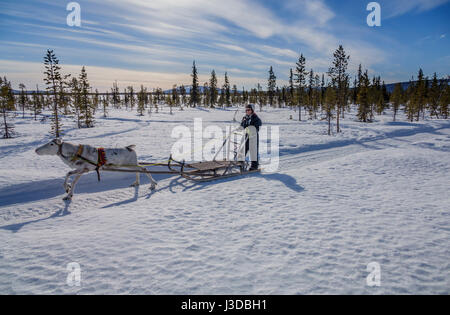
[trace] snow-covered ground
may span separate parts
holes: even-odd
[[[313,121],[300,122],[288,120],[297,114],[286,109],[273,109],[258,113],[266,125],[280,127],[280,170],[274,174],[262,174],[202,184],[191,183],[177,177],[155,176],[159,183],[157,191],[150,194],[148,180],[138,189],[130,188],[134,175],[104,174],[100,184],[93,173],[81,179],[72,203],[63,202],[63,180],[68,168],[57,158],[36,156],[34,149],[49,141],[49,125],[16,117],[16,130],[21,137],[0,142],[0,294],[37,294],[53,293],[62,294],[408,294],[450,294],[450,121],[434,120],[417,123],[393,122],[390,115],[382,116],[373,124],[360,124],[349,114],[343,122],[343,134],[327,137],[325,122]],[[229,126],[235,111],[197,109],[175,110],[172,117],[165,108],[161,113],[143,117],[124,110],[112,110],[108,119],[97,117],[97,128],[80,130],[73,128],[73,122],[65,120],[65,141],[108,147],[121,147],[136,143],[141,161],[166,161],[175,140],[169,137],[174,127],[181,125],[192,127],[194,118],[202,118],[205,125]],[[74,261],[81,266],[81,287],[68,287],[66,265]],[[381,268],[381,287],[367,287],[367,264],[377,262]]]

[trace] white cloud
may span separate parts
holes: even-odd
[[[405,14],[411,11],[424,12],[433,9],[442,5],[449,2],[450,0],[394,0],[396,1],[389,0],[381,3],[382,7],[382,12],[386,12],[385,15],[386,18],[391,18]]]

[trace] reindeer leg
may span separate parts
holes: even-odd
[[[158,184],[153,178],[151,174],[152,173],[147,172],[145,173],[150,180],[151,182],[151,191],[153,191],[157,188],[156,187]]]
[[[145,172],[145,173],[150,180],[151,182],[151,190],[155,190],[157,183],[153,178],[149,172]],[[136,187],[140,185],[140,173],[136,173],[136,182],[130,187]],[[145,168],[137,167],[136,166],[136,170],[142,171]]]
[[[77,170],[73,170],[75,171],[72,171],[68,173],[67,174],[65,178],[64,186],[63,186],[67,194],[70,191],[71,187],[70,183],[69,185],[68,182],[69,178],[74,175],[77,174],[78,174],[79,171]]]
[[[76,177],[73,181],[69,193],[68,191],[68,195],[62,200],[69,201],[67,200],[72,200],[73,195],[75,187],[82,175],[89,172],[88,168],[83,170],[78,172]]]
[[[136,173],[136,179],[135,183],[132,184],[131,187],[139,187],[140,185],[140,173]]]

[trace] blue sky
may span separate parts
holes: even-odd
[[[81,27],[69,27],[66,22],[68,1],[38,1],[24,0],[19,2],[0,0],[0,74],[10,79],[15,87],[22,82],[29,88],[35,88],[37,83],[43,89],[42,72],[42,58],[47,48],[53,49],[62,62],[64,73],[78,74],[82,65],[86,66],[91,84],[102,91],[108,90],[116,79],[122,89],[128,85],[169,88],[174,84],[190,84],[191,61],[196,60],[202,84],[208,80],[211,70],[215,68],[221,83],[225,70],[229,73],[231,83],[249,89],[259,83],[266,86],[269,66],[273,66],[280,86],[287,83],[289,69],[294,67],[299,54],[303,53],[307,59],[307,67],[320,74],[326,72],[331,62],[333,52],[341,43],[351,57],[349,72],[354,74],[360,62],[373,75],[380,75],[388,83],[408,80],[421,68],[430,76],[436,71],[440,77],[450,75],[450,0],[379,0],[382,12],[381,27],[370,28],[366,22],[368,1],[352,0],[227,0],[101,0],[77,1],[81,7]]]

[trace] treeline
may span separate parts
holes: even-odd
[[[357,107],[359,121],[367,123],[374,121],[376,115],[382,115],[388,109],[393,109],[393,121],[397,120],[398,111],[403,110],[410,121],[424,119],[427,113],[433,118],[448,119],[450,98],[449,78],[438,80],[436,72],[431,80],[424,76],[422,69],[419,70],[417,80],[412,79],[409,83],[408,87],[405,91],[400,83],[396,85],[393,92],[389,93],[385,84],[380,77],[369,78],[368,71],[363,72],[361,64],[353,82],[347,72],[350,57],[346,53],[342,45],[333,53],[333,61],[326,74],[319,75],[311,68],[308,72],[305,55],[301,54],[293,69],[289,72],[289,85],[280,87],[275,83],[277,79],[272,66],[268,72],[267,88],[265,92],[260,84],[249,91],[238,91],[235,84],[231,90],[227,73],[222,87],[218,88],[216,74],[213,70],[209,81],[200,89],[196,64],[193,64],[192,79],[192,87],[189,103],[193,107],[202,105],[207,107],[245,105],[249,103],[258,105],[262,111],[263,106],[280,107],[289,107],[298,112],[299,122],[306,116],[310,120],[319,119],[328,121],[328,133],[331,134],[331,123],[336,118],[336,132],[341,132],[340,119],[345,118],[345,114],[351,111],[352,105]]]
[[[192,85],[188,87],[174,85],[171,90],[163,91],[160,87],[150,91],[142,85],[138,91],[131,85],[121,91],[116,81],[109,91],[101,93],[91,87],[85,67],[82,68],[79,75],[75,76],[63,74],[59,61],[52,50],[48,50],[44,58],[46,90],[40,92],[38,88],[29,94],[24,84],[19,84],[19,92],[15,94],[6,78],[0,79],[0,94],[1,134],[4,139],[14,136],[14,126],[11,119],[20,114],[25,118],[25,111],[30,111],[36,121],[44,110],[51,110],[51,134],[58,138],[61,134],[62,126],[60,116],[72,117],[79,128],[91,128],[95,126],[95,115],[100,111],[107,118],[109,106],[117,109],[136,110],[139,116],[159,111],[162,106],[168,106],[172,115],[174,106],[178,108],[202,106],[211,108],[220,107],[243,106],[249,104],[258,105],[261,111],[265,105],[279,108],[288,107],[298,112],[298,119],[323,120],[328,121],[328,134],[332,132],[332,121],[336,121],[336,133],[341,131],[340,122],[352,108],[356,106],[359,121],[367,123],[374,121],[376,115],[382,115],[389,108],[393,113],[393,121],[397,119],[399,111],[403,111],[409,121],[419,121],[428,115],[432,118],[449,119],[450,88],[448,78],[439,80],[435,73],[431,81],[420,68],[416,81],[413,77],[406,90],[399,82],[391,93],[387,90],[386,85],[379,77],[370,78],[367,70],[363,72],[361,64],[356,76],[352,81],[347,70],[350,58],[341,45],[333,54],[333,61],[326,74],[319,75],[312,69],[307,69],[307,59],[301,54],[294,67],[290,69],[288,85],[278,86],[273,66],[269,68],[266,89],[260,84],[250,90],[240,89],[235,85],[231,85],[228,73],[224,74],[224,84],[219,86],[216,72],[212,69],[209,81],[200,85],[195,60],[192,67]]]

